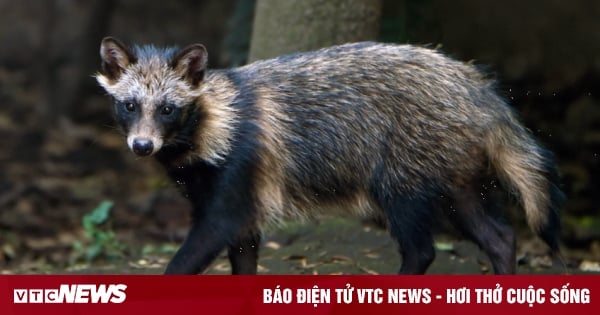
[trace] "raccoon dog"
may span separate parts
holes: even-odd
[[[108,37],[101,42],[102,71],[95,78],[113,99],[116,120],[126,134],[128,147],[138,156],[154,156],[193,205],[193,222],[187,238],[166,269],[167,274],[195,274],[204,271],[223,249],[227,249],[233,274],[256,274],[261,231],[267,226],[291,219],[318,218],[322,214],[354,215],[382,219],[398,245],[402,260],[400,274],[424,274],[435,256],[431,228],[439,213],[482,248],[489,257],[496,274],[515,273],[515,237],[510,225],[493,215],[482,197],[482,183],[489,178],[499,178],[519,200],[531,228],[555,251],[558,247],[561,195],[557,182],[557,173],[550,153],[537,144],[502,98],[493,91],[493,83],[471,65],[453,60],[434,50],[412,46],[366,42],[343,45],[261,61],[230,70],[207,70],[207,49],[198,43],[183,49],[138,46],[129,48],[116,39]]]

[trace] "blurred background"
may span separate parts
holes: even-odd
[[[203,43],[208,49],[211,68],[237,67],[250,61],[347,42],[369,40],[435,46],[454,58],[475,63],[499,79],[498,90],[514,107],[537,138],[556,154],[568,200],[564,209],[563,236],[566,269],[557,272],[600,271],[600,29],[600,2],[592,0],[569,1],[553,0],[454,0],[213,0],[164,1],[160,0],[76,0],[20,1],[0,0],[0,270],[4,273],[85,272],[159,272],[187,231],[189,205],[173,188],[160,167],[151,160],[133,157],[112,120],[109,101],[92,77],[99,67],[99,44],[102,37],[112,35],[127,43],[185,46],[192,43]],[[370,267],[369,259],[380,261],[392,254],[375,245],[380,236],[393,249],[383,232],[375,232],[368,226],[358,225],[359,232],[339,227],[337,235],[324,236],[304,226],[294,224],[265,240],[266,259],[261,263],[262,272],[324,273],[349,266],[348,273],[388,272],[385,266]],[[531,258],[542,252],[518,217],[514,220],[519,232],[520,264],[531,267],[527,271],[543,271],[548,264]],[[442,259],[465,262],[459,241],[442,239],[438,244]],[[348,252],[336,252],[318,241],[324,237],[366,242],[360,252],[348,245]],[[486,262],[476,259],[470,272],[487,272]],[[226,265],[217,262],[213,272],[226,271]],[[391,272],[397,269],[397,261],[389,262]]]

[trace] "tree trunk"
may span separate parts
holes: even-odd
[[[250,61],[269,58],[293,52],[306,51],[343,43],[370,40],[376,40],[379,32],[379,24],[382,4],[380,0],[257,0],[250,51]]]

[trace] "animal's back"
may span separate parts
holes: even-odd
[[[483,137],[490,125],[508,118],[513,114],[491,90],[491,84],[473,66],[452,60],[433,50],[406,45],[393,45],[370,43],[358,43],[291,55],[254,63],[236,71],[256,89],[256,98],[263,115],[269,117],[270,128],[278,128],[277,136],[284,137],[276,156],[285,158],[284,167],[290,191],[305,186],[322,196],[368,190],[375,172],[382,172],[379,184],[407,193],[421,191],[433,182],[443,186],[449,186],[470,176],[484,167],[485,162]]]

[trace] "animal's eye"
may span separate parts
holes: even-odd
[[[125,102],[125,109],[130,112],[134,112],[136,110],[136,106],[132,103],[131,102],[127,102],[126,104]]]
[[[173,108],[174,107],[166,105],[168,106],[166,106],[162,107],[161,112],[162,115],[169,115],[173,112]]]

